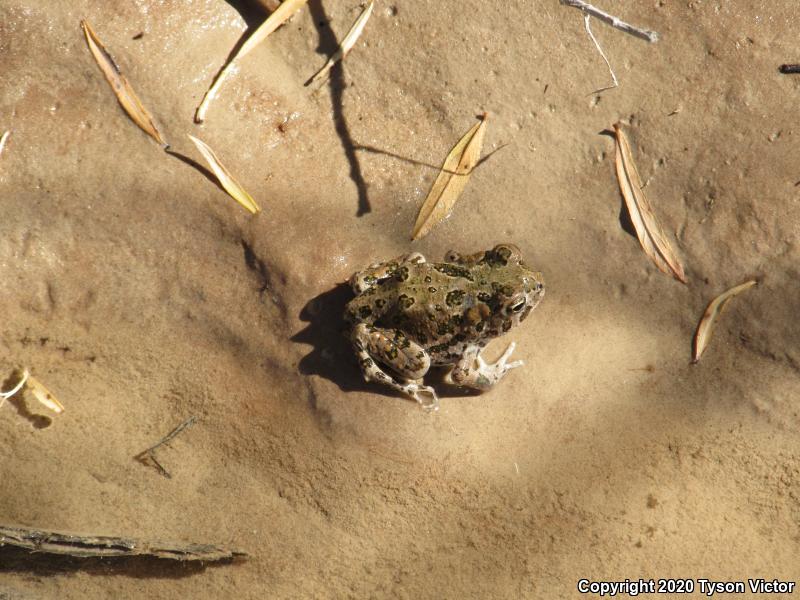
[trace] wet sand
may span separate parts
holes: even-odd
[[[0,548],[0,598],[263,598],[577,597],[577,581],[671,577],[800,580],[800,501],[798,273],[797,101],[800,77],[778,74],[778,65],[799,60],[795,3],[613,2],[602,7],[637,25],[660,32],[661,40],[651,45],[594,21],[593,29],[621,84],[596,95],[611,79],[576,10],[550,2],[379,2],[358,46],[319,90],[302,85],[325,61],[362,9],[357,4],[316,0],[241,63],[200,126],[191,123],[196,105],[248,25],[264,17],[233,2],[52,2],[5,0],[0,6],[0,128],[13,130],[0,161],[0,308],[3,369],[25,364],[57,395],[67,410],[42,428],[45,411],[30,395],[0,408],[0,523],[53,530],[227,545],[250,553],[246,562],[198,569],[172,563],[67,565],[15,558]],[[548,296],[511,338],[525,363],[488,394],[449,391],[434,416],[362,379],[342,332],[347,276],[369,263],[417,250],[436,260],[448,250],[475,251],[512,241],[546,278]],[[173,151],[200,161],[187,132],[208,142],[265,210],[253,219],[195,167],[165,153],[125,117],[87,49],[78,23],[88,19],[165,133]],[[601,132],[624,120],[647,192],[688,271],[686,287],[656,270],[624,226],[611,138]],[[451,218],[418,243],[408,241],[414,219],[445,154],[483,111],[490,113],[484,153],[504,146],[474,173]],[[708,300],[752,276],[760,285],[730,303],[700,364],[690,365],[692,335]],[[198,421],[157,454],[171,479],[132,458],[193,414]],[[488,347],[496,357],[508,338]]]

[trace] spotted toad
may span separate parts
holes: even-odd
[[[451,366],[445,378],[449,383],[481,390],[488,390],[510,370],[522,365],[522,361],[507,362],[515,347],[513,342],[495,364],[487,364],[479,354],[490,340],[507,332],[525,319],[545,295],[542,274],[532,270],[525,264],[517,246],[501,243],[490,250],[464,256],[450,251],[442,263],[429,263],[421,253],[413,253],[387,262],[374,264],[352,276],[349,281],[356,295],[346,306],[345,317],[351,327],[351,339],[366,381],[383,383],[415,399],[427,410],[438,410],[439,402],[435,390],[423,384],[423,377],[431,366]]]

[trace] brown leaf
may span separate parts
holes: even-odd
[[[120,104],[133,121],[144,131],[163,146],[167,146],[151,115],[143,105],[127,80],[120,72],[118,67],[96,35],[88,21],[84,20],[81,23],[89,49],[115,94]]]
[[[711,338],[715,323],[730,299],[757,284],[757,280],[750,280],[732,288],[723,293],[712,300],[707,307],[698,325],[694,340],[693,364],[697,362],[705,350]]]
[[[683,267],[663,231],[642,188],[642,183],[634,162],[629,143],[619,123],[614,124],[616,144],[615,162],[620,188],[642,248],[662,272],[669,274],[683,283],[687,283]]]
[[[457,143],[452,149],[446,158],[440,172],[419,212],[412,234],[411,239],[416,240],[428,234],[433,226],[445,219],[449,216],[457,200],[464,189],[474,168],[479,161],[488,115],[484,114],[480,119]]]

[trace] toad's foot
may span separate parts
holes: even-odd
[[[439,410],[439,401],[435,391],[432,387],[413,383],[407,384],[405,392],[417,401],[423,409],[429,412],[434,412]]]
[[[475,353],[465,357],[453,367],[451,371],[446,377],[446,382],[480,390],[488,390],[501,380],[509,370],[522,366],[524,362],[520,360],[512,362],[507,362],[517,345],[512,342],[500,358],[493,364],[486,363],[481,356]]]

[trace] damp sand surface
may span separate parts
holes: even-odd
[[[800,580],[800,373],[797,118],[800,77],[778,74],[778,65],[798,59],[796,6],[791,2],[616,2],[603,8],[662,35],[653,45],[593,21],[593,29],[621,85],[596,95],[611,79],[576,10],[551,2],[379,2],[357,46],[326,83],[304,87],[360,13],[358,3],[315,0],[236,67],[200,126],[192,123],[194,108],[247,27],[264,15],[238,1],[53,2],[6,0],[0,6],[0,130],[13,130],[0,160],[0,355],[5,373],[25,364],[67,407],[53,419],[28,395],[0,409],[0,523],[87,534],[212,543],[247,551],[247,561],[198,569],[168,562],[58,564],[44,559],[12,560],[0,549],[0,597],[17,598],[482,598],[575,598],[577,581],[671,577]],[[417,250],[437,260],[449,249],[473,252],[512,241],[547,280],[547,297],[527,321],[509,335],[526,364],[486,395],[446,392],[437,415],[363,381],[342,332],[341,309],[351,296],[343,283],[358,267]],[[206,141],[264,209],[254,219],[187,160],[166,154],[124,115],[83,41],[79,20],[88,19],[160,126],[175,153],[200,162],[187,132]],[[626,228],[607,129],[623,120],[648,196],[687,269],[687,287],[657,271]],[[408,241],[416,213],[452,144],[486,111],[489,115],[484,152],[501,149],[475,171],[451,218],[417,243]],[[700,364],[689,365],[694,327],[711,297],[754,276],[760,285],[730,303]],[[156,452],[170,479],[132,458],[192,415],[197,422]],[[489,345],[488,355],[499,355],[507,339]]]

